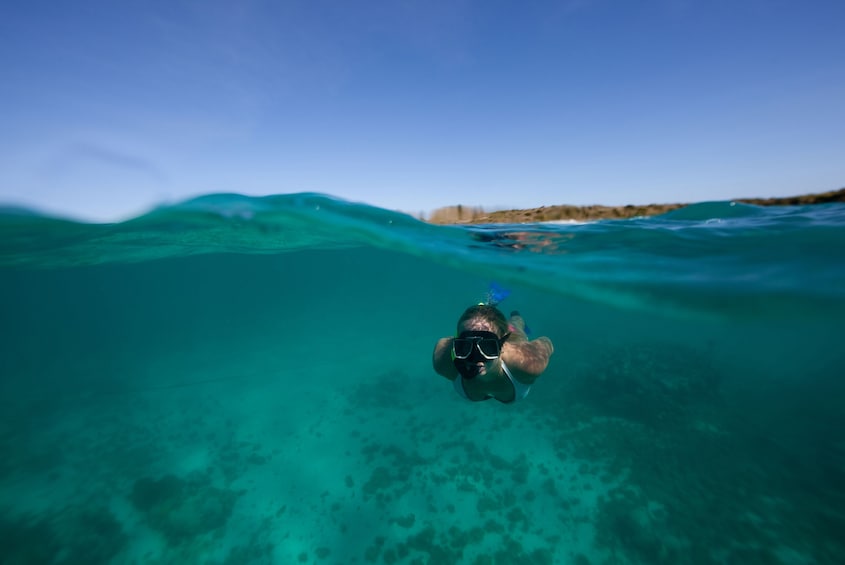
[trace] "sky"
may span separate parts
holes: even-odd
[[[113,221],[201,194],[227,192],[255,195],[318,192],[416,215],[454,203],[495,209],[564,204],[645,204],[796,195],[845,187],[845,2],[816,0],[450,0],[378,0],[357,2],[314,0],[102,0],[4,0],[0,5],[0,202],[91,221]]]

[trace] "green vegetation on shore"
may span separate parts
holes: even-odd
[[[425,221],[436,224],[534,223],[547,221],[566,220],[582,221],[604,219],[619,219],[640,216],[649,216],[656,215],[687,206],[688,204],[673,203],[674,204],[659,204],[612,206],[591,205],[585,206],[559,205],[528,209],[518,209],[487,212],[481,207],[471,207],[459,205],[437,208]],[[837,202],[845,202],[845,188],[834,191],[779,198],[744,198],[733,201],[764,206],[804,205]]]

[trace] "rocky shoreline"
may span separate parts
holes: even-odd
[[[498,223],[530,223],[550,221],[564,221],[568,220],[581,221],[604,219],[620,219],[638,216],[649,216],[661,214],[690,205],[680,203],[660,204],[613,206],[590,205],[586,206],[558,205],[527,209],[504,210],[486,213],[482,208],[457,205],[436,209],[425,221],[436,224],[475,224]],[[778,198],[742,198],[733,201],[764,206],[804,205],[837,202],[845,202],[845,188],[833,191]]]

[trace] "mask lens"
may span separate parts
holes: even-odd
[[[489,358],[494,357],[498,357],[500,353],[499,345],[499,341],[496,339],[480,339],[477,343],[480,351],[484,356]]]
[[[474,342],[472,340],[459,338],[455,338],[453,342],[453,350],[456,358],[461,359],[466,359],[471,355]]]

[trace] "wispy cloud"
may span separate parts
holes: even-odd
[[[129,172],[143,175],[157,182],[163,182],[167,177],[160,168],[149,159],[96,144],[80,142],[72,144],[61,150],[48,160],[44,168],[45,172],[52,175],[60,175],[71,171],[77,167],[95,165],[104,166],[114,172]]]

